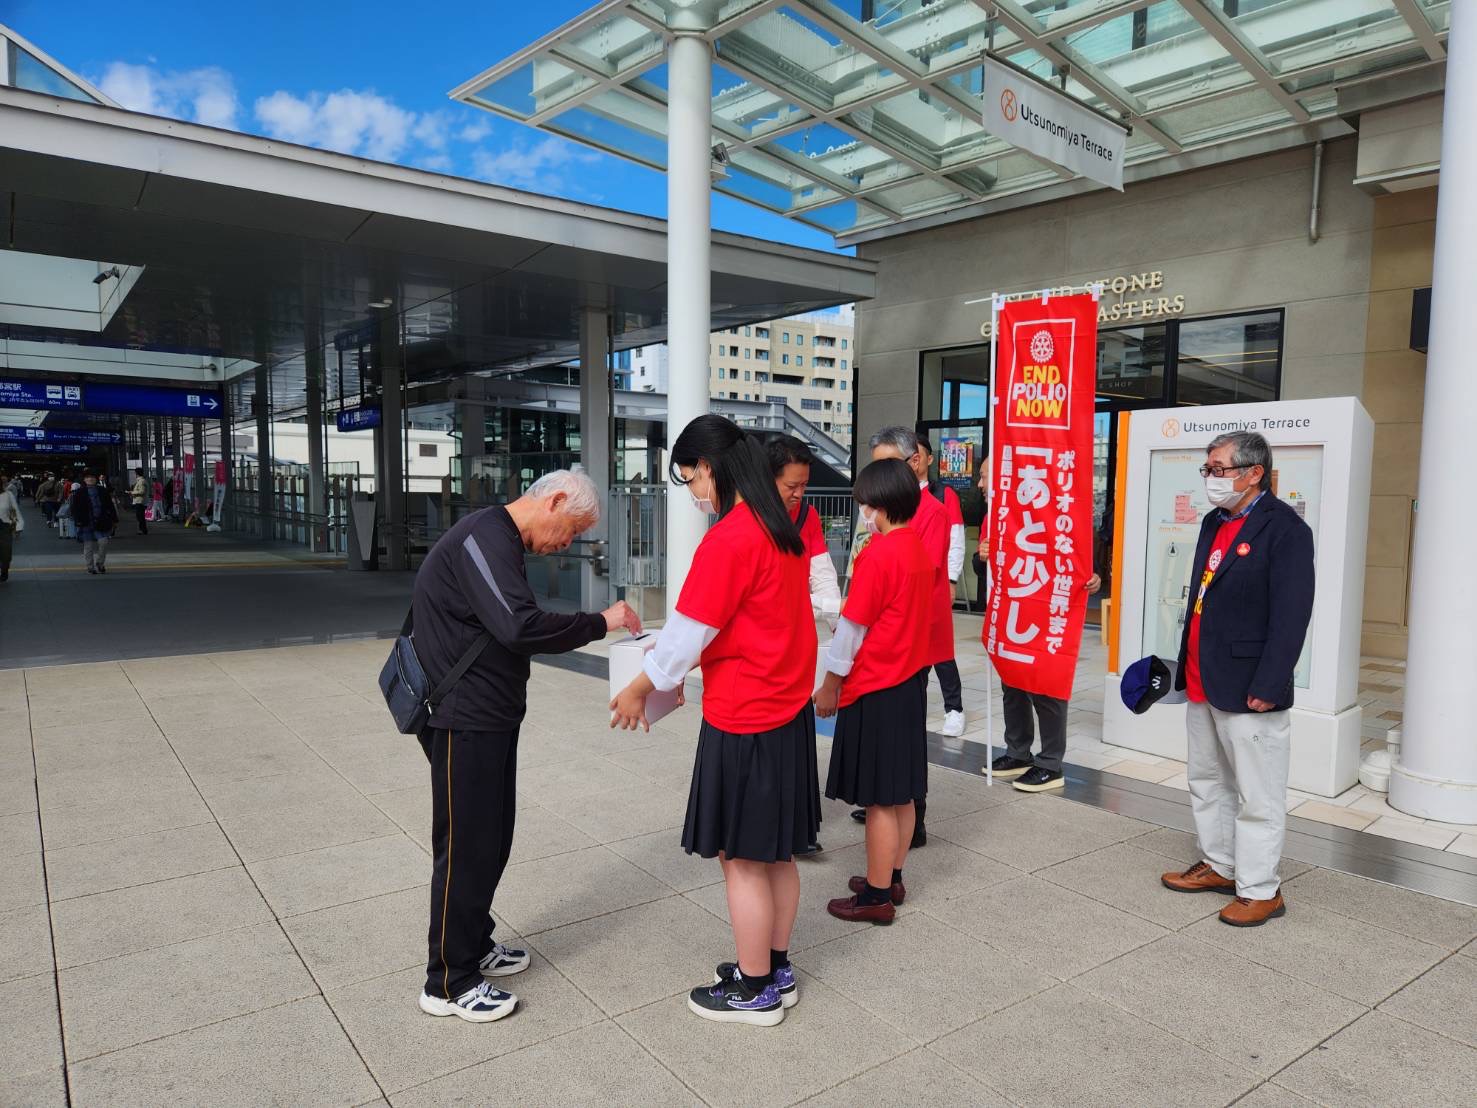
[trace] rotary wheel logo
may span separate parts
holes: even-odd
[[[1164,437],[1169,438],[1177,437],[1180,431],[1180,425],[1177,419],[1170,418],[1164,421],[1161,430]]]
[[[1038,365],[1045,365],[1049,363],[1054,351],[1054,342],[1050,333],[1045,330],[1040,330],[1034,334],[1030,342],[1029,351],[1034,363]]]
[[[1017,96],[1014,90],[1007,87],[1001,94],[1000,105],[1002,113],[1007,121],[1014,122],[1017,118]]]

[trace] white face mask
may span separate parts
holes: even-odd
[[[875,535],[880,533],[880,527],[877,520],[875,510],[869,512],[864,509],[861,512],[861,519],[866,532],[871,535]]]
[[[706,515],[712,515],[717,514],[716,510],[710,498],[699,498],[692,492],[690,484],[688,490],[694,506],[697,510]]]
[[[1211,476],[1204,479],[1207,497],[1213,505],[1222,508],[1227,508],[1237,503],[1244,494],[1244,490],[1239,492],[1234,488],[1236,479],[1229,477],[1217,477]]]

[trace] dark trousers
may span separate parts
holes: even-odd
[[[146,504],[135,504],[133,506],[140,534],[147,534],[148,532],[145,516]]]
[[[0,522],[0,570],[8,571],[12,560],[13,546],[15,531],[13,526],[7,522]]]
[[[432,850],[433,854],[426,994],[452,1000],[482,981],[479,964],[493,947],[491,905],[511,851],[516,813],[516,768],[518,731],[481,732],[429,729],[419,737],[431,765],[433,793]]]
[[[1002,685],[1006,751],[1009,756],[1019,761],[1031,762],[1036,720],[1040,723],[1041,753],[1034,758],[1034,765],[1052,772],[1060,772],[1066,750],[1066,721],[1068,709],[1067,701]]]
[[[39,503],[44,517],[48,524],[54,521],[60,506],[59,502],[55,501],[47,501]]]
[[[938,678],[946,711],[963,711],[962,694],[962,681],[957,663],[953,658],[936,664],[933,668]]]

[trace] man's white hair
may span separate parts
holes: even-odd
[[[588,520],[591,526],[600,520],[602,507],[598,491],[591,477],[582,470],[557,470],[541,476],[525,491],[525,496],[534,499],[545,499],[557,493],[564,493],[567,497],[561,510],[581,521]]]

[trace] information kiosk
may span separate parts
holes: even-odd
[[[1356,784],[1361,742],[1361,710],[1357,697],[1373,423],[1357,400],[1349,397],[1257,404],[1139,410],[1119,415],[1118,512],[1115,522],[1115,580],[1119,582],[1109,625],[1109,672],[1105,685],[1103,737],[1106,743],[1181,760],[1186,758],[1185,705],[1160,703],[1136,716],[1123,705],[1118,691],[1122,672],[1136,660],[1151,653],[1174,663],[1192,596],[1190,577],[1202,518],[1210,509],[1200,472],[1209,442],[1222,433],[1245,430],[1264,434],[1273,450],[1272,493],[1294,508],[1314,531],[1317,585],[1312,618],[1303,653],[1295,669],[1290,788],[1331,797]]]

